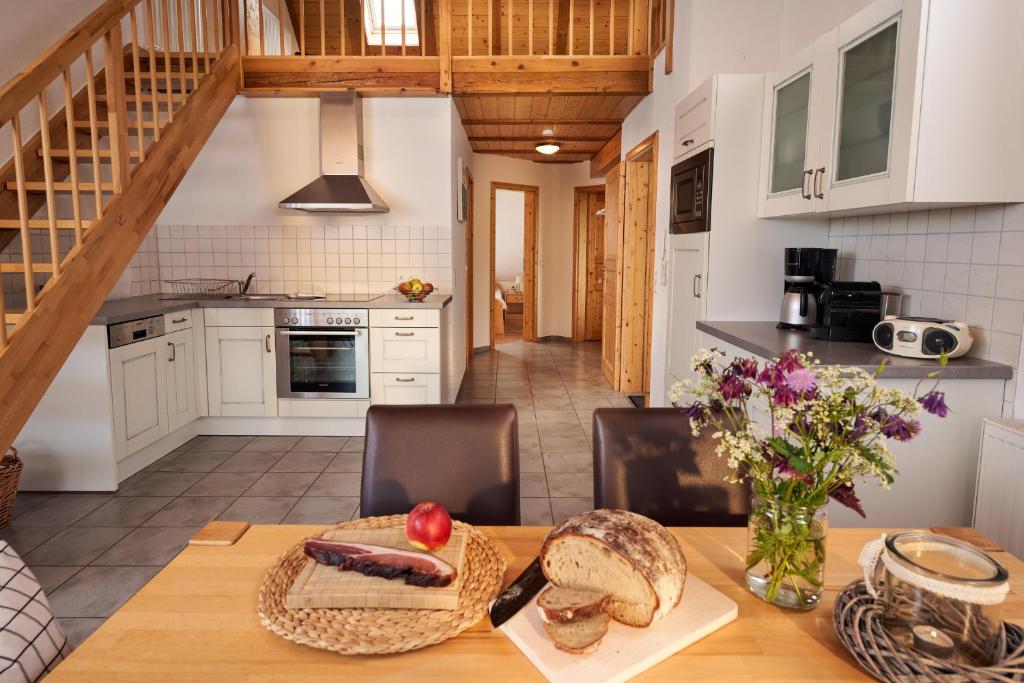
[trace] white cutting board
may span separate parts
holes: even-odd
[[[552,683],[580,683],[586,681],[604,681],[617,683],[628,680],[736,619],[739,613],[736,603],[695,576],[687,575],[681,604],[664,618],[648,628],[635,628],[612,621],[607,634],[596,651],[586,655],[574,655],[558,650],[544,632],[541,619],[536,606],[536,597],[508,621],[499,628],[530,660],[537,669]]]

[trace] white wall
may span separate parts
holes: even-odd
[[[571,337],[572,223],[573,187],[595,184],[590,178],[588,163],[562,164],[540,164],[525,160],[486,154],[476,154],[474,162],[474,206],[476,218],[474,232],[474,347],[488,346],[489,342],[489,311],[493,294],[489,285],[489,265],[490,241],[489,226],[491,182],[506,182],[540,187],[538,226],[538,309],[537,334],[541,337],[551,335]]]
[[[449,334],[450,344],[448,350],[449,383],[448,390],[451,400],[457,395],[467,364],[468,336],[472,333],[467,328],[469,308],[472,304],[467,287],[468,264],[473,255],[467,253],[466,237],[467,223],[458,221],[457,204],[459,200],[458,171],[460,163],[472,173],[474,164],[474,155],[465,130],[454,106],[449,106],[450,150],[449,174],[451,185],[449,192],[453,275],[453,300],[449,305]]]
[[[517,275],[523,275],[525,196],[524,192],[509,190],[497,190],[495,194],[495,279],[499,281],[513,282]]]

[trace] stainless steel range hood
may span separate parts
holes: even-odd
[[[364,178],[364,155],[361,100],[355,93],[322,93],[320,97],[319,120],[321,175],[279,203],[279,207],[315,212],[354,213],[381,213],[389,211],[389,207]]]

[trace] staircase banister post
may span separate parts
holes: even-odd
[[[124,47],[121,26],[119,22],[104,35],[104,77],[106,82],[107,100],[108,132],[110,144],[113,193],[122,193],[128,183],[130,171],[126,106],[126,83],[124,71]]]

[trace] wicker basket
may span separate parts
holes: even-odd
[[[23,466],[22,462],[18,456],[16,449],[12,448],[0,461],[0,527],[6,526],[11,519],[14,509],[20,476]]]

